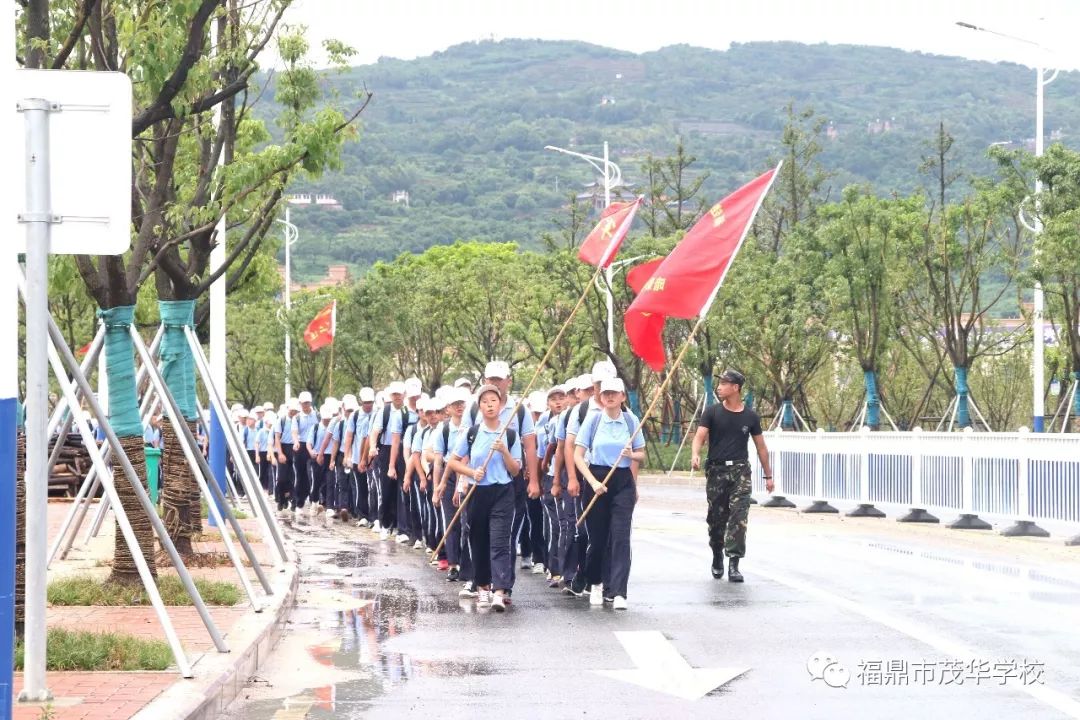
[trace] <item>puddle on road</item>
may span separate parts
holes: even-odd
[[[365,577],[360,575],[339,577],[334,570],[353,570],[371,565],[373,552],[362,546],[351,550],[318,554],[317,574],[304,577],[301,592],[329,589],[335,594],[363,602],[362,606],[352,609],[329,609],[315,605],[293,609],[289,622],[293,632],[311,632],[312,627],[333,635],[332,640],[306,646],[310,658],[320,665],[346,673],[350,680],[308,689],[283,699],[249,700],[228,716],[237,720],[253,720],[280,717],[298,718],[359,717],[370,709],[372,701],[411,681],[422,678],[461,678],[496,674],[498,670],[483,658],[421,658],[384,649],[389,642],[413,630],[421,616],[461,612],[459,600],[438,596],[420,595],[412,584],[400,578]],[[248,685],[259,694],[274,691],[262,682]]]

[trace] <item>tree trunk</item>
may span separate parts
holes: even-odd
[[[116,493],[126,513],[143,556],[150,570],[152,576],[156,577],[155,553],[155,536],[151,522],[138,501],[136,493],[122,472],[116,474]],[[134,549],[129,547],[118,526],[115,535],[114,564],[109,580],[114,583],[134,586],[142,584],[134,559]],[[122,450],[127,456],[144,489],[148,491],[144,447],[142,437],[119,437]]]
[[[876,431],[880,429],[880,415],[881,403],[878,389],[876,373],[873,369],[864,370],[864,381],[866,396],[866,402],[867,408],[866,412],[865,423],[871,430]]]
[[[162,427],[162,475],[164,486],[162,505],[167,529],[181,556],[191,556],[194,552],[191,543],[193,535],[202,531],[200,490],[184,454],[178,437],[167,420]],[[164,328],[160,350],[162,375],[166,385],[176,401],[185,422],[194,434],[197,420],[197,410],[194,360],[184,332],[185,327],[194,328],[195,300],[159,300],[159,311]]]
[[[139,412],[138,397],[135,385],[134,352],[130,331],[134,316],[134,305],[124,305],[99,311],[106,328],[105,338],[106,370],[108,377],[108,420],[121,445],[120,450],[126,454],[140,482],[146,487],[145,456],[143,442],[143,429]],[[124,472],[117,472],[115,483],[117,494],[124,511],[135,531],[135,535],[152,575],[156,576],[156,566],[154,560],[154,533],[151,524]],[[115,543],[114,565],[110,580],[117,583],[136,585],[141,582],[133,558],[132,551],[117,528]]]

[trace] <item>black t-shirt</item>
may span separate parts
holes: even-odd
[[[748,460],[748,440],[750,436],[757,436],[762,434],[759,416],[751,409],[745,406],[741,412],[733,412],[725,408],[721,402],[705,408],[698,426],[708,429],[708,461]]]

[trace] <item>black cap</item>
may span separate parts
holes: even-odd
[[[741,387],[745,384],[745,378],[743,374],[731,368],[728,368],[719,376],[719,380],[735,384]]]

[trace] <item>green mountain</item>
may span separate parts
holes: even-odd
[[[361,139],[347,147],[343,171],[294,183],[291,192],[330,195],[341,206],[293,206],[292,216],[302,234],[294,255],[297,277],[321,277],[329,263],[345,263],[360,271],[375,261],[459,239],[510,240],[533,247],[565,217],[568,195],[583,192],[600,177],[584,161],[542,149],[548,144],[600,156],[605,139],[628,184],[639,182],[644,158],[671,156],[679,138],[697,159],[693,171],[710,174],[701,193],[711,203],[775,160],[788,105],[815,110],[830,123],[822,141],[822,163],[834,172],[833,195],[849,183],[870,183],[882,193],[909,193],[924,182],[918,169],[939,121],[955,136],[966,172],[989,172],[986,147],[999,141],[1030,147],[1034,133],[1034,71],[1019,65],[981,62],[866,46],[747,43],[722,52],[678,45],[639,55],[577,42],[509,40],[467,43],[416,61],[386,59],[327,78],[344,100],[367,88],[375,97],[361,117]],[[1065,73],[1046,90],[1047,141],[1075,142],[1080,133],[1080,80],[1077,73]]]

